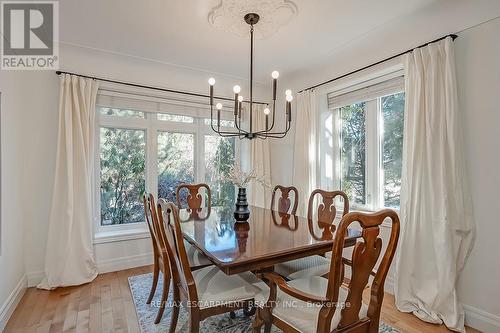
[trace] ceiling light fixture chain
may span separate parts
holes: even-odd
[[[245,21],[250,27],[250,86],[249,91],[250,95],[249,102],[249,130],[247,131],[241,127],[243,97],[240,95],[241,89],[238,85],[233,86],[234,98],[234,122],[237,131],[226,131],[220,129],[222,104],[218,102],[215,106],[217,111],[216,120],[214,122],[214,92],[215,78],[208,79],[210,95],[211,125],[213,131],[224,137],[238,137],[241,139],[246,138],[251,140],[257,138],[263,139],[272,138],[282,138],[286,136],[291,126],[291,103],[293,99],[291,90],[287,89],[285,92],[285,129],[282,131],[272,132],[275,122],[276,98],[277,80],[280,74],[275,70],[271,74],[273,80],[272,85],[273,87],[272,116],[271,123],[269,118],[271,111],[268,107],[264,108],[265,120],[265,129],[258,131],[253,131],[253,73],[253,58],[254,36],[254,25],[257,24],[260,18],[258,14],[254,13],[249,13],[244,16]]]

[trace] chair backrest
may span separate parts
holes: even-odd
[[[145,192],[143,195],[143,199],[145,218],[147,223],[151,238],[152,242],[153,251],[155,258],[159,256],[161,252],[160,249],[160,241],[158,237],[159,236],[157,228],[157,224],[156,221],[157,215],[154,196],[152,194]]]
[[[294,215],[296,214],[298,203],[299,197],[297,188],[293,186],[287,187],[280,185],[276,185],[272,193],[271,206],[271,210],[275,210],[280,213],[284,213]],[[277,201],[277,207],[275,207],[276,198],[277,192],[280,192],[281,194]],[[293,202],[293,207],[292,202],[290,196],[291,191],[294,193]]]
[[[343,200],[343,209],[342,216],[345,216],[349,211],[349,200],[346,194],[341,191],[325,191],[320,189],[316,189],[311,194],[309,198],[307,215],[310,234],[316,239],[320,240],[331,239],[335,231],[336,227],[333,223],[337,214],[337,209],[335,203],[337,197],[341,197]],[[322,236],[317,236],[314,231],[314,225],[317,225],[322,231]],[[315,197],[319,197],[320,201],[318,202],[316,214],[315,215],[314,208],[315,210],[314,203]],[[316,221],[313,221],[314,217]]]
[[[184,243],[178,212],[178,208],[174,203],[165,201],[164,199],[159,199],[158,204],[158,218],[162,240],[165,245],[169,258],[172,276],[176,285],[183,289],[184,294],[189,297],[190,300],[196,300],[197,296],[196,287],[192,274],[187,254]]]
[[[203,200],[203,196],[205,193],[205,199],[206,205],[209,209],[211,206],[211,191],[209,185],[203,183],[197,184],[190,184],[182,183],[177,187],[176,191],[176,195],[177,205],[179,209],[183,208],[182,204],[182,200],[183,190],[187,190],[188,192],[186,199],[187,205],[189,209],[196,210],[202,208]],[[200,189],[204,189],[203,188],[207,191],[204,193],[200,192]]]
[[[345,238],[352,223],[358,222],[362,230],[362,238],[355,245],[350,262],[351,268],[351,274],[346,302],[350,306],[337,310],[341,311],[341,319],[337,329],[352,325],[360,320],[359,313],[362,303],[363,291],[368,284],[370,275],[375,276],[370,285],[371,294],[367,316],[370,320],[370,327],[378,327],[381,307],[384,295],[384,285],[387,274],[395,253],[399,236],[400,224],[397,212],[387,209],[370,214],[355,212],[349,213],[342,218],[335,235],[326,297],[333,304],[337,304],[340,290],[344,277],[344,263],[343,254]],[[392,224],[390,237],[385,251],[376,272],[374,272],[374,268],[382,252],[382,240],[379,236],[380,226],[386,219],[390,219]],[[329,328],[330,323],[336,309],[335,307],[321,308],[318,326],[324,325],[323,329]]]
[[[326,191],[319,189],[315,189],[311,194],[309,198],[307,216],[309,220],[313,219],[314,211],[314,200],[316,196],[320,196],[321,200],[317,208],[317,218],[318,222],[331,224],[335,219],[337,211],[335,204],[335,198],[340,196],[343,200],[343,211],[342,215],[345,216],[349,211],[349,200],[347,196],[344,192],[340,191]]]

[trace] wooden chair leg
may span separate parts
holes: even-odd
[[[270,323],[265,322],[264,327],[264,333],[269,333],[271,332],[272,324]]]
[[[160,322],[163,315],[168,297],[168,295],[170,287],[170,274],[166,271],[163,275],[163,287],[161,300],[159,309],[155,320],[154,323],[157,324]]]
[[[146,304],[150,304],[154,296],[156,290],[159,277],[159,266],[157,260],[158,259],[155,259],[153,273],[153,280],[151,288],[148,299],[146,303]]]
[[[199,310],[197,309],[191,308],[189,311],[190,316],[189,321],[189,332],[192,333],[199,333],[200,319]]]
[[[174,283],[173,290],[173,307],[170,324],[169,333],[175,333],[176,328],[181,304],[180,303],[180,297],[178,288],[177,288]]]
[[[262,327],[264,323],[260,316],[260,311],[262,311],[258,308],[257,307],[256,314],[254,320],[252,324],[252,332],[255,333],[260,333],[261,331],[261,327]]]

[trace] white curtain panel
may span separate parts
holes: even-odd
[[[270,139],[263,140],[261,139],[253,139],[250,144],[251,158],[251,166],[259,177],[263,176],[265,181],[269,184],[271,184],[271,173],[270,150]],[[250,185],[251,187],[249,204],[260,207],[270,208],[271,194],[272,189],[266,187],[256,181],[252,181]],[[263,130],[265,127],[265,115],[263,111],[265,105],[254,105],[253,117],[254,123],[254,127],[258,130]]]
[[[92,239],[93,225],[92,202],[92,188],[94,153],[95,125],[95,104],[98,87],[98,83],[93,80],[65,74],[60,76],[59,128],[55,180],[49,223],[49,230],[45,264],[45,277],[38,287],[44,289],[51,289],[62,286],[78,285],[92,281],[98,275],[94,258]]]
[[[473,245],[475,231],[472,217],[471,196],[467,186],[458,103],[453,45],[451,38],[415,50],[406,55],[404,61],[405,69],[406,103],[401,200],[401,219],[402,225],[398,255],[396,260],[395,285],[396,305],[399,310],[413,313],[422,320],[433,323],[444,323],[451,330],[464,331],[464,312],[457,296],[456,286],[459,275],[463,268]]]
[[[301,216],[306,216],[307,212],[307,204],[310,194],[316,186],[317,155],[318,126],[319,114],[315,91],[307,90],[297,95],[297,114],[295,124],[295,137],[293,161],[293,177],[292,184],[297,187],[299,194],[299,202],[297,214]]]

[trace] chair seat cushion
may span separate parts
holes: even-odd
[[[192,245],[184,239],[184,243],[188,258],[191,267],[198,266],[200,266],[211,265],[212,263],[207,257]]]
[[[316,332],[318,317],[321,306],[299,300],[285,293],[278,288],[277,297],[277,301],[272,311],[273,315],[299,331],[306,333],[312,333]],[[318,276],[311,276],[311,277],[293,280],[287,283],[292,287],[310,294],[323,297],[326,295],[328,280]],[[262,306],[269,299],[269,291],[263,288],[263,292],[259,293],[255,298],[257,306]],[[341,308],[338,308],[333,316],[331,324],[331,330],[335,329],[339,324],[341,317]],[[348,290],[342,286],[339,292],[339,296],[338,300],[339,304],[343,304],[347,298]],[[363,303],[359,313],[359,318],[363,318],[367,316],[368,307]]]
[[[212,307],[245,300],[252,299],[259,293],[265,292],[267,285],[260,285],[257,278],[253,274],[248,272],[232,275],[227,275],[215,266],[210,266],[192,272],[196,285],[200,308]]]
[[[282,276],[287,278],[291,280],[303,278],[313,276],[322,276],[328,273],[330,268],[330,259],[317,255],[284,262],[276,265],[274,271]]]

